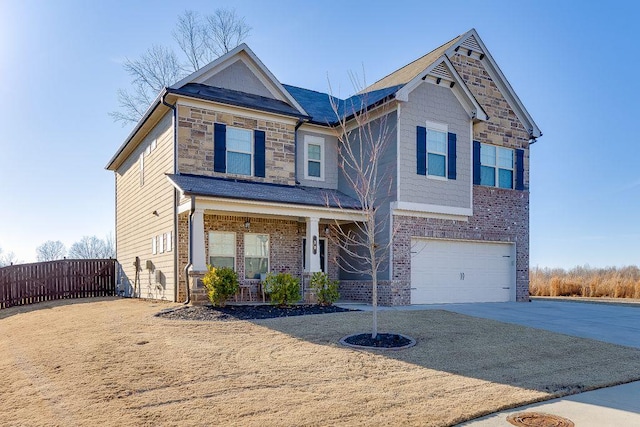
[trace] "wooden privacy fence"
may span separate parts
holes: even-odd
[[[116,259],[79,259],[77,260],[64,260],[27,264],[16,265],[0,268],[0,309],[20,305],[24,305],[53,300],[64,299],[106,296],[116,295]]]

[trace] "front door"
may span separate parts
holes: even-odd
[[[319,238],[320,261],[320,267],[322,272],[326,272],[326,238]],[[302,258],[303,272],[306,267],[306,238],[303,238],[302,249]]]

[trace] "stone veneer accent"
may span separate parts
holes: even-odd
[[[517,117],[483,66],[480,60],[457,53],[450,58],[452,63],[476,99],[489,115],[489,121],[473,124],[474,140],[485,143],[512,148],[520,148],[525,150],[524,161],[524,180],[525,188],[529,189],[529,134]]]
[[[289,185],[295,185],[295,125],[275,120],[256,119],[246,116],[221,112],[214,109],[200,108],[178,105],[178,172],[208,176],[214,176],[275,183]],[[265,131],[266,140],[265,144],[266,174],[265,178],[213,172],[214,154],[214,143],[213,139],[214,123],[221,123],[231,126],[251,130],[260,130]]]
[[[233,215],[217,215],[205,213],[204,218],[205,240],[205,250],[208,255],[208,231],[215,231],[236,232],[236,268],[241,284],[251,285],[253,294],[257,295],[259,281],[255,279],[244,279],[244,233],[270,234],[270,271],[288,273],[302,280],[302,241],[306,233],[306,223],[295,220],[287,220],[267,218],[250,218],[250,228],[248,232],[244,225],[247,218]],[[188,212],[179,215],[178,228],[178,247],[179,277],[178,301],[186,301],[186,291],[184,281],[184,269],[188,261]],[[328,270],[329,275],[333,280],[338,278],[338,267],[330,259],[334,258],[338,250],[328,238],[327,244]],[[194,304],[207,302],[203,289],[192,289],[192,300]],[[326,237],[324,231],[324,225],[320,224],[319,237]]]

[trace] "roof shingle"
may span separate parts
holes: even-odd
[[[245,181],[230,179],[183,174],[167,174],[168,179],[180,190],[186,195],[215,197],[291,204],[361,210],[361,205],[357,200],[337,190],[299,186],[293,186]]]

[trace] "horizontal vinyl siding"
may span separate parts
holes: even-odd
[[[174,189],[165,176],[166,173],[174,173],[174,160],[172,115],[170,111],[151,131],[133,153],[116,172],[117,198],[117,228],[116,232],[117,244],[117,257],[131,286],[134,287],[135,273],[134,262],[136,256],[140,257],[142,271],[139,274],[138,295],[145,298],[173,300],[175,283],[174,270],[174,255],[176,248],[176,238],[173,217],[173,205]],[[152,237],[163,234],[171,231],[173,243],[171,252],[152,254]],[[139,156],[155,138],[158,146],[144,158],[144,185],[140,186]],[[164,277],[161,284],[156,281],[156,272],[145,269],[147,260],[151,261]],[[152,213],[158,211],[157,216]]]

